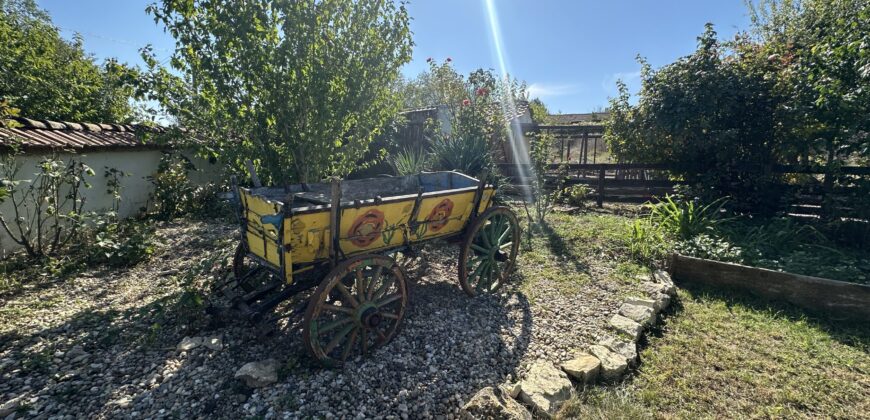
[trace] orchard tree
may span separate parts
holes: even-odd
[[[82,40],[77,34],[71,42],[62,38],[57,27],[53,25],[48,15],[31,0],[0,0],[0,99],[5,99],[10,107],[19,108],[21,116],[30,118],[75,121],[125,123],[135,117],[130,101],[137,75],[136,71],[114,60],[108,60],[101,66],[96,64],[93,58],[84,52]]]
[[[197,137],[209,140],[206,151],[223,159],[237,172],[242,172],[244,159],[253,159],[264,181],[273,183],[314,182],[327,175],[345,175],[358,167],[370,144],[401,105],[394,88],[401,67],[410,60],[412,44],[408,14],[404,2],[385,0],[166,0],[147,9],[177,41],[171,62],[172,70],[160,67],[147,49],[143,52],[150,69],[142,91],[157,101],[183,126],[194,131]]]

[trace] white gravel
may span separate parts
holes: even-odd
[[[352,361],[336,371],[317,367],[303,353],[299,329],[288,325],[261,339],[256,328],[240,322],[212,330],[198,311],[180,312],[173,304],[180,293],[177,275],[218,250],[230,253],[237,237],[233,226],[199,222],[179,221],[160,226],[161,250],[150,260],[130,270],[90,269],[72,279],[0,298],[0,403],[22,396],[17,416],[43,418],[186,418],[192,417],[237,418],[256,415],[268,418],[348,417],[421,418],[456,418],[463,403],[479,389],[518,379],[537,358],[562,363],[605,334],[607,320],[616,312],[629,284],[608,281],[594,273],[579,295],[566,296],[540,278],[536,285],[533,305],[517,286],[498,296],[469,298],[461,290],[455,275],[456,247],[437,243],[424,248],[422,262],[410,266],[410,303],[404,324],[394,340],[365,359]],[[243,363],[274,358],[282,364],[277,385],[251,390],[233,378],[233,374]],[[184,336],[220,337],[222,349],[199,346],[185,353],[175,350]],[[513,281],[523,283],[521,273]]]

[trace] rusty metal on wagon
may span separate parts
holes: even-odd
[[[510,209],[494,205],[495,186],[486,182],[486,174],[479,180],[457,172],[445,171],[398,177],[385,177],[312,184],[298,184],[285,187],[234,187],[240,226],[240,241],[233,260],[234,279],[224,291],[236,309],[252,320],[287,315],[274,313],[281,303],[306,291],[314,290],[296,311],[305,314],[302,323],[304,344],[312,356],[326,365],[339,365],[349,358],[366,354],[389,341],[399,328],[408,302],[407,275],[393,257],[399,253],[413,253],[413,247],[427,241],[439,239],[458,243],[460,247],[458,276],[461,288],[470,296],[495,292],[509,279],[519,248],[520,233],[516,216]],[[265,282],[256,274],[264,271],[269,274]]]

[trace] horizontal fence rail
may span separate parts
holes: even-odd
[[[585,185],[595,190],[595,201],[600,208],[604,202],[645,202],[674,192],[675,187],[686,182],[671,179],[674,168],[666,164],[613,163],[591,164],[564,163],[547,165],[547,183],[549,187],[580,185]],[[850,205],[862,191],[852,186],[835,186],[832,176],[848,176],[857,177],[870,176],[870,167],[856,166],[845,166],[829,169],[824,166],[784,165],[771,165],[763,167],[749,165],[734,170],[753,171],[781,174],[799,174],[820,175],[815,182],[800,184],[781,184],[788,201],[789,212],[809,216],[822,216],[827,211],[834,211],[847,217],[861,217],[859,210]],[[528,177],[533,167],[529,164],[502,164],[498,167],[514,186],[520,188],[527,187],[531,181]]]

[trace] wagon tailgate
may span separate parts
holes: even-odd
[[[243,214],[247,222],[243,234],[251,253],[267,261],[275,267],[280,267],[280,263],[277,227],[270,224],[262,224],[261,217],[282,213],[282,204],[250,193],[248,189],[240,188],[240,197],[243,209]]]

